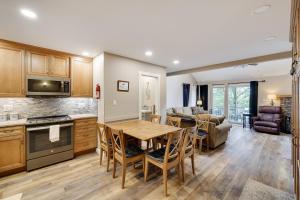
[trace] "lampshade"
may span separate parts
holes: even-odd
[[[197,104],[198,106],[202,106],[202,100],[197,100]]]
[[[273,94],[268,94],[267,98],[270,100],[274,100],[277,99],[277,95]]]

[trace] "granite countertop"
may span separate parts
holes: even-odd
[[[7,127],[12,126],[25,125],[27,120],[26,118],[23,119],[15,120],[0,122],[0,127]]]
[[[77,114],[73,115],[68,115],[74,120],[78,119],[91,118],[97,118],[97,115],[93,114]]]
[[[6,127],[22,125],[26,125],[27,119],[25,118],[17,120],[12,120],[0,122],[0,128],[2,127]],[[77,114],[73,115],[69,115],[72,119],[72,120],[88,118],[97,118],[97,115],[93,114]]]

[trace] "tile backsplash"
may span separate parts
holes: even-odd
[[[0,98],[0,113],[3,113],[5,105],[13,105],[12,111],[20,114],[20,118],[36,117],[43,116],[57,115],[70,114],[68,115],[75,114],[93,114],[97,115],[97,100],[92,98],[75,98],[69,97],[71,98]]]

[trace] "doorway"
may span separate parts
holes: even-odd
[[[250,85],[248,84],[229,84],[228,87],[228,118],[230,122],[237,123],[242,123],[243,121],[243,113],[249,113],[250,90]]]
[[[149,120],[151,114],[160,114],[160,76],[159,74],[155,74],[144,72],[140,72],[139,75],[139,109],[138,107],[139,113],[139,119],[148,120]]]

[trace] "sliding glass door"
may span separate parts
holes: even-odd
[[[248,113],[249,111],[250,90],[250,88],[249,84],[229,84],[228,87],[228,117],[229,121],[236,123],[242,123],[243,113]]]
[[[225,114],[224,110],[225,106],[225,86],[223,85],[214,85],[212,89],[213,90],[212,93],[213,100],[212,105],[212,114],[217,115],[223,115]]]

